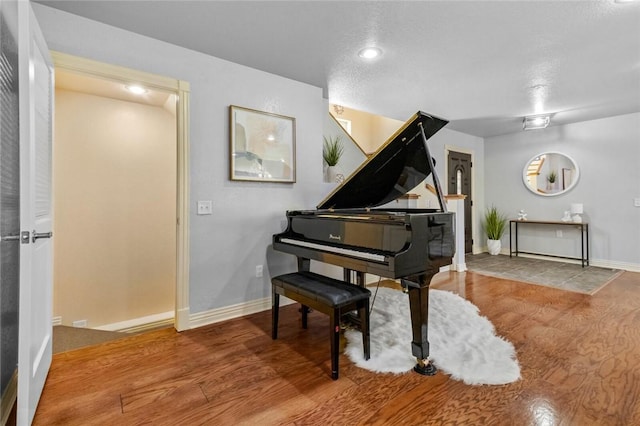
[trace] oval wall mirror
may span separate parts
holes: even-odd
[[[544,152],[533,157],[526,163],[523,172],[523,180],[526,187],[535,194],[543,196],[554,196],[562,194],[568,191],[576,185],[579,177],[579,169],[575,161],[567,155],[559,152]]]

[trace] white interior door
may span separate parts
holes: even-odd
[[[31,424],[37,407],[52,359],[52,251],[51,232],[52,228],[51,181],[53,67],[49,52],[30,5],[27,1],[19,3],[20,108],[20,226],[21,230],[20,267],[20,281],[17,422],[19,426]]]

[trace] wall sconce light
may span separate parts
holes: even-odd
[[[333,109],[334,107],[334,110],[337,115],[341,115],[344,111],[344,107],[340,105],[334,104]]]
[[[549,125],[550,121],[550,116],[533,116],[531,117],[525,117],[523,120],[523,130],[527,130],[544,129]]]

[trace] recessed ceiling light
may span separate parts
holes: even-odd
[[[139,85],[128,85],[124,87],[130,92],[134,94],[139,95],[146,93],[147,93],[147,89]]]
[[[358,56],[362,58],[368,59],[372,59],[377,57],[381,55],[382,54],[382,50],[376,47],[368,47],[363,49],[358,52]]]
[[[631,3],[636,2],[639,0],[614,0],[615,3]]]

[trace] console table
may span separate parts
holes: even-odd
[[[516,220],[515,220],[510,220],[510,258],[514,255],[518,256],[519,253],[540,255],[545,256],[562,258],[580,260],[582,263],[582,267],[589,264],[589,240],[588,236],[589,232],[589,228],[588,223],[584,223],[555,221]],[[520,251],[518,245],[518,231],[520,226],[530,226],[528,225],[535,226],[543,225],[550,226],[569,226],[579,228],[581,237],[581,258],[538,253],[532,252]],[[515,236],[515,249],[514,251],[512,243]],[[514,226],[515,228],[515,232],[513,232]]]

